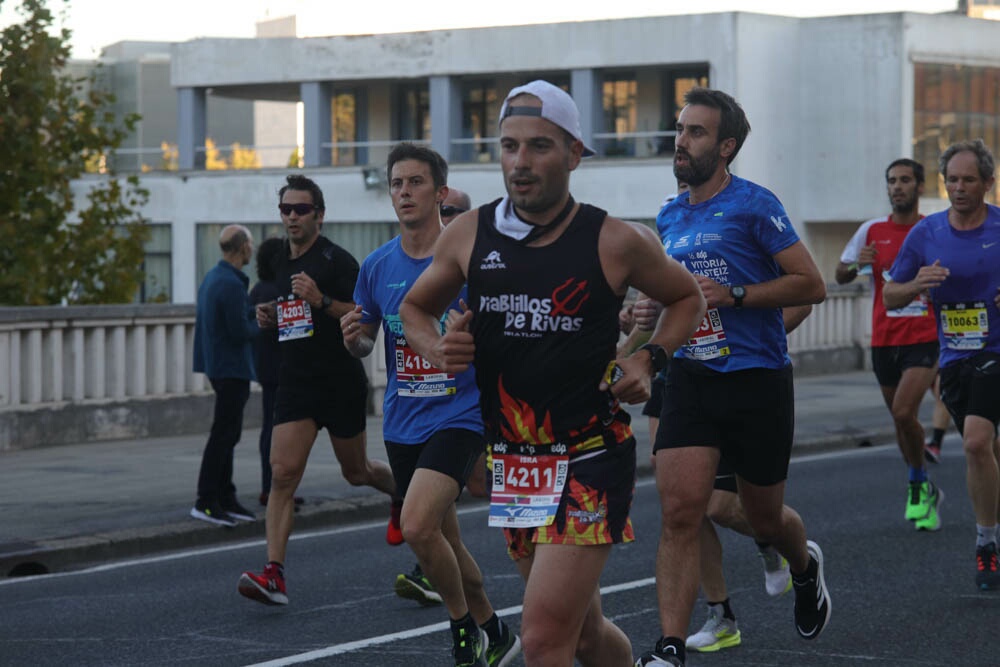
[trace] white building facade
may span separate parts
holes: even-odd
[[[230,222],[250,225],[258,237],[280,233],[276,192],[292,169],[210,172],[202,170],[208,95],[267,102],[301,102],[304,107],[302,168],[323,187],[327,201],[325,233],[361,257],[394,234],[395,220],[386,190],[364,176],[364,168],[383,169],[388,148],[399,140],[425,141],[449,159],[451,184],[469,192],[475,203],[485,203],[504,194],[496,153],[497,113],[509,88],[538,77],[568,88],[581,108],[584,137],[600,153],[580,166],[570,182],[574,196],[628,219],[652,221],[665,194],[674,192],[672,128],[685,90],[696,84],[728,91],[744,106],[753,129],[732,170],[776,192],[826,275],[831,276],[841,249],[859,221],[889,212],[884,185],[884,167],[896,157],[913,157],[925,164],[929,178],[924,213],[946,207],[936,174],[936,155],[953,140],[979,137],[1000,150],[1000,23],[951,14],[931,15],[904,13],[799,19],[742,12],[382,35],[314,38],[200,39],[173,45],[170,80],[178,99],[178,140],[180,171],[145,174],[141,180],[151,194],[145,213],[151,223],[169,230],[171,302],[193,302],[200,277],[218,260],[217,231]]]

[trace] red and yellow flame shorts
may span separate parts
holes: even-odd
[[[636,459],[636,444],[630,429],[626,428],[627,436],[622,442],[612,448],[586,452],[570,457],[569,474],[554,522],[548,526],[528,528],[504,528],[510,557],[515,561],[533,555],[535,544],[565,544],[582,546],[625,543],[635,541],[629,514],[635,489]]]

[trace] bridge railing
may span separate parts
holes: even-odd
[[[0,412],[54,406],[67,403],[154,398],[200,394],[209,390],[205,376],[192,372],[193,327],[195,314],[193,305],[140,304],[136,305],[0,308]],[[866,347],[870,338],[870,295],[860,285],[843,288],[831,287],[827,298],[788,339],[792,353],[852,347]],[[385,361],[380,344],[365,362],[373,391],[373,408],[379,412],[385,383]]]

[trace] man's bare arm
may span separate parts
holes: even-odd
[[[900,283],[892,281],[888,281],[884,284],[882,294],[885,307],[889,310],[893,310],[904,307],[911,302],[921,293],[929,289],[940,286],[951,272],[947,268],[940,265],[940,260],[935,260],[934,264],[921,267],[914,278],[909,281]]]
[[[472,335],[467,330],[472,311],[463,314],[461,321],[450,324],[444,335],[441,334],[440,317],[459,294],[467,279],[466,273],[475,237],[477,217],[469,212],[456,219],[444,229],[436,244],[432,262],[410,289],[399,309],[407,342],[417,353],[445,372],[461,372],[468,368],[474,353]]]

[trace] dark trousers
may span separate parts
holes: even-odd
[[[262,479],[261,490],[266,494],[270,492],[272,476],[270,461],[271,442],[274,423],[274,411],[277,392],[277,383],[262,384],[262,422],[259,440],[259,449],[261,464]]]
[[[208,440],[204,450],[198,481],[198,499],[200,503],[208,503],[221,502],[235,496],[235,487],[232,481],[234,448],[241,438],[244,408],[250,394],[250,384],[248,380],[229,378],[209,379],[216,395],[213,422]]]

